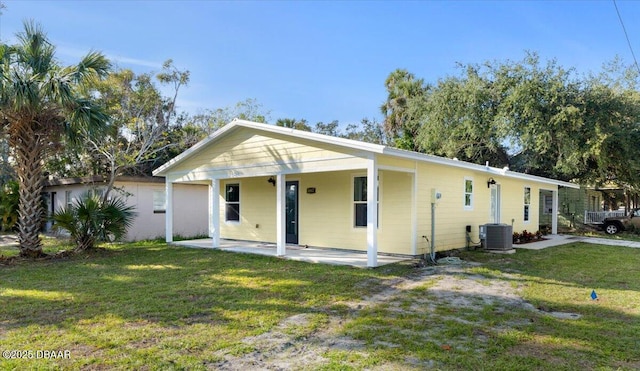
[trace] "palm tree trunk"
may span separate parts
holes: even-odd
[[[20,125],[20,128],[10,135],[11,143],[16,152],[17,172],[19,183],[19,194],[20,200],[18,212],[19,216],[18,223],[20,254],[21,256],[33,258],[45,255],[42,250],[42,242],[39,236],[39,232],[43,213],[41,201],[42,181],[42,162],[43,144],[39,135],[34,132],[30,125]]]

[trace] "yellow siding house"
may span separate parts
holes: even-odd
[[[173,242],[173,222],[185,216],[175,214],[173,191],[176,184],[189,183],[209,185],[208,205],[209,209],[208,223],[214,246],[218,246],[221,238],[270,242],[276,243],[278,256],[286,255],[286,244],[293,244],[367,251],[368,266],[375,267],[378,253],[418,256],[427,253],[432,242],[438,252],[467,246],[468,236],[477,241],[479,226],[488,223],[505,223],[513,225],[513,231],[525,230],[536,232],[539,227],[541,198],[552,197],[552,233],[557,233],[558,187],[579,188],[575,184],[490,167],[373,144],[236,119],[153,172],[166,178],[166,241]]]

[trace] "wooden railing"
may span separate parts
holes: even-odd
[[[616,211],[585,211],[584,218],[584,224],[602,224],[605,218],[610,217],[618,217],[626,215],[626,211],[622,210],[618,210]]]

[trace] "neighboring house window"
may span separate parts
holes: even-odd
[[[530,216],[529,214],[530,210],[531,192],[531,188],[529,187],[525,187],[524,190],[524,220],[525,222],[529,221]]]
[[[65,207],[68,208],[72,207],[73,200],[72,195],[72,191],[68,190],[66,191],[65,192]]]
[[[473,180],[468,178],[465,178],[464,183],[464,209],[468,210],[472,210],[473,208]]]
[[[239,184],[227,184],[225,187],[225,221],[238,222],[240,221],[240,189]]]
[[[553,197],[549,195],[544,195],[544,201],[543,206],[544,204],[543,213],[544,215],[552,214],[553,208]]]
[[[602,210],[600,203],[600,198],[595,196],[591,196],[591,204],[590,211],[598,211]]]
[[[359,176],[354,178],[354,227],[367,227],[367,176]],[[377,212],[379,221],[379,191],[378,194],[378,208]]]
[[[166,194],[165,190],[156,190],[154,191],[153,192],[153,213],[165,213],[166,211]]]

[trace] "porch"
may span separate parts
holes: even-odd
[[[306,248],[298,245],[286,245],[287,254],[283,256],[278,256],[276,244],[259,242],[221,239],[218,246],[214,247],[212,238],[204,239],[176,241],[171,244],[185,247],[200,248],[209,248],[224,251],[262,255],[282,258],[291,260],[315,263],[335,265],[344,265],[362,268],[367,268],[367,251],[359,251],[310,247]],[[411,256],[397,256],[377,254],[377,266],[391,264],[403,261],[412,260]]]

